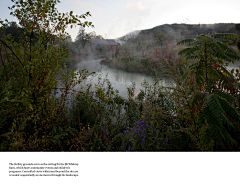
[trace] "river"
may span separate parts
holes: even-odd
[[[76,65],[77,70],[87,69],[90,73],[95,71],[97,73],[93,76],[94,77],[90,76],[83,82],[83,84],[87,84],[91,82],[93,85],[92,89],[94,88],[94,84],[98,84],[98,78],[100,75],[102,79],[106,77],[107,74],[107,78],[110,82],[113,88],[118,90],[121,97],[126,98],[128,97],[127,88],[128,87],[132,86],[132,82],[135,82],[135,88],[134,97],[138,96],[137,95],[143,87],[141,85],[144,81],[145,80],[150,84],[148,85],[153,85],[154,82],[152,77],[139,73],[134,73],[126,72],[121,70],[109,68],[108,66],[100,64],[101,59],[97,59],[99,60],[83,61],[81,62]],[[168,79],[164,78],[165,79],[161,80],[160,84],[164,86],[172,80]]]
[[[150,76],[139,73],[132,73],[110,68],[108,66],[100,64],[101,59],[98,59],[94,60],[88,60],[82,61],[76,64],[75,68],[78,70],[88,69],[89,73],[93,72],[97,72],[92,76],[90,76],[85,80],[83,81],[81,85],[85,86],[90,83],[92,84],[92,88],[89,90],[94,90],[94,84],[98,84],[98,79],[99,75],[101,76],[102,80],[104,79],[106,75],[111,84],[113,88],[118,90],[120,96],[126,99],[128,98],[127,87],[128,87],[132,86],[132,82],[135,82],[135,88],[134,97],[136,97],[140,91],[140,89],[144,89],[141,84],[142,82],[143,84],[144,80],[150,84],[148,85],[153,85],[153,78]],[[168,78],[164,78],[160,81],[160,85],[165,86],[169,83],[173,82],[172,81],[172,80]],[[229,70],[234,69],[239,69],[240,64],[239,62],[236,64],[232,64],[227,67]],[[77,90],[82,90],[81,86],[77,85],[74,89]],[[60,97],[60,92],[58,92],[56,96],[56,97]]]

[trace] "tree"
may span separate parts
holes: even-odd
[[[83,48],[85,48],[85,45],[91,41],[92,37],[93,34],[86,33],[86,32],[84,27],[80,27],[78,34],[75,40],[75,42],[78,48],[79,45],[82,45]]]
[[[235,29],[239,31],[240,31],[240,24],[235,24]]]
[[[166,40],[171,41],[172,41],[176,38],[172,35],[167,35],[166,38]]]
[[[0,39],[0,63],[1,61],[0,80],[1,87],[0,94],[0,125],[3,129],[0,130],[0,134],[5,137],[5,141],[1,136],[1,149],[14,150],[25,150],[29,148],[32,150],[50,150],[56,147],[60,149],[64,142],[59,140],[63,132],[68,135],[75,131],[68,127],[63,127],[63,123],[67,123],[66,108],[66,97],[75,81],[74,82],[75,73],[71,72],[63,73],[58,74],[62,59],[66,57],[65,53],[62,48],[51,45],[46,49],[45,46],[49,41],[58,38],[61,43],[70,35],[65,31],[68,25],[72,26],[77,24],[81,26],[92,26],[92,23],[85,21],[83,24],[81,20],[92,15],[88,12],[80,16],[74,15],[72,11],[69,13],[59,13],[55,7],[59,0],[11,0],[15,4],[10,8],[11,14],[18,19],[20,24],[24,29],[24,36],[17,43],[9,33],[6,37]],[[61,87],[62,95],[60,101],[52,96],[57,86],[62,81]],[[2,28],[6,29],[8,24],[7,19],[6,22],[0,21]],[[33,42],[34,34],[37,38],[37,42]],[[60,75],[60,81],[58,80]]]
[[[15,39],[13,40],[17,42],[19,41],[19,37],[23,34],[23,30],[18,26],[16,22],[10,22],[8,26],[6,27],[5,31],[5,35],[11,34],[10,35]]]
[[[225,66],[235,61],[240,59],[240,56],[232,49],[228,45],[231,41],[228,39],[236,39],[239,37],[235,34],[223,33],[218,33],[213,32],[212,34],[202,34],[193,39],[187,39],[177,43],[178,45],[183,44],[187,44],[185,49],[179,52],[179,55],[184,55],[187,60],[194,59],[198,61],[190,66],[190,71],[183,76],[184,80],[187,76],[192,78],[192,83],[191,88],[196,89],[192,93],[194,95],[188,105],[191,107],[192,111],[198,112],[198,116],[194,118],[193,113],[192,114],[194,125],[199,134],[200,128],[208,128],[206,132],[203,134],[203,138],[206,142],[206,143],[213,139],[220,142],[224,141],[228,144],[236,144],[237,142],[229,132],[229,129],[238,130],[240,119],[239,108],[239,100],[237,99],[239,87],[239,84],[233,74],[228,71]]]
[[[91,39],[104,39],[103,36],[99,35],[97,35],[95,31],[91,32],[90,31],[89,35]]]
[[[163,43],[166,39],[167,37],[165,33],[161,32],[157,34],[156,37],[157,40],[161,46],[162,48]]]

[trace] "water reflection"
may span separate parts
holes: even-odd
[[[233,65],[232,63],[227,66],[227,68],[230,72],[232,69],[239,69],[240,71],[240,62],[235,62]]]
[[[93,90],[94,86],[94,84],[98,84],[98,78],[100,75],[103,80],[106,76],[107,77],[111,84],[113,88],[118,90],[119,91],[119,95],[123,97],[123,98],[127,98],[128,94],[127,93],[127,87],[128,87],[132,86],[132,82],[135,82],[135,89],[134,96],[138,96],[136,95],[141,91],[139,90],[144,88],[142,87],[141,83],[143,83],[145,79],[149,84],[149,85],[153,85],[154,82],[152,77],[143,74],[137,73],[132,73],[110,68],[104,65],[100,64],[101,59],[97,60],[87,61],[83,61],[76,66],[77,70],[81,70],[86,69],[90,72],[96,72],[96,73],[92,78],[91,76],[86,79],[83,83],[85,85],[89,83],[93,84],[93,86],[91,90]],[[171,79],[163,79],[159,84],[165,86],[170,80]],[[79,85],[78,88],[80,88]]]
[[[101,79],[101,83],[106,76],[109,81],[114,89],[119,91],[119,95],[123,97],[124,98],[128,98],[128,92],[127,88],[132,86],[132,82],[135,82],[135,86],[134,97],[136,97],[140,91],[140,89],[144,89],[142,85],[141,85],[144,81],[145,80],[150,84],[148,85],[153,85],[154,82],[153,77],[138,73],[132,73],[119,70],[110,68],[104,65],[100,64],[101,59],[96,59],[98,60],[83,61],[79,63],[76,65],[76,69],[79,70],[87,69],[90,72],[88,73],[95,72],[97,73],[93,76],[90,76],[80,84],[80,86],[77,86],[73,89],[78,90],[82,90],[81,85],[85,86],[90,83],[92,84],[91,91],[94,91],[95,84],[98,84],[98,77],[101,76],[102,80]],[[163,78],[160,82],[161,87],[162,86],[168,86],[168,84],[172,82],[172,80],[168,78]],[[240,63],[240,62],[238,62],[234,64],[228,64],[230,65],[226,68],[230,71],[232,70],[230,69],[239,69]],[[61,94],[59,90],[56,96],[60,97]]]
[[[77,70],[81,70],[86,69],[90,72],[96,72],[95,76],[92,78],[93,77],[89,77],[82,83],[85,85],[89,83],[93,84],[92,91],[94,87],[94,84],[98,84],[98,76],[100,75],[102,79],[106,77],[106,74],[109,81],[110,81],[113,88],[118,90],[119,91],[119,95],[123,97],[123,98],[127,98],[128,94],[127,93],[127,87],[128,87],[132,86],[132,82],[135,82],[135,86],[136,88],[134,94],[135,98],[140,91],[140,89],[143,89],[142,85],[140,84],[143,83],[145,79],[149,84],[149,85],[153,85],[154,82],[152,77],[143,74],[137,73],[132,73],[119,70],[110,68],[104,65],[100,64],[101,59],[96,59],[98,60],[84,61],[81,62],[76,65]],[[235,64],[231,64],[226,68],[230,71],[232,69],[239,69],[240,63],[236,62]],[[167,86],[167,84],[172,82],[172,80],[168,78],[163,78],[161,82],[160,81],[160,85],[165,86]]]

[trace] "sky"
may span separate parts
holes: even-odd
[[[223,23],[240,23],[240,13],[239,9],[240,5],[240,0],[185,0],[59,0],[62,2],[56,6],[59,12],[68,12],[72,11],[76,15],[81,15],[89,11],[92,16],[82,21],[92,21],[95,28],[86,28],[86,32],[90,32],[95,31],[98,35],[102,35],[105,39],[116,39],[123,36],[132,31],[139,30],[150,29],[157,26],[165,24],[182,23],[192,24]],[[13,4],[10,0],[0,0],[0,8],[1,6],[0,17],[3,20],[7,19],[10,21],[18,21],[14,17],[10,16],[10,11],[7,7]],[[74,41],[79,31],[79,26],[73,28],[72,29],[68,28],[67,31],[71,36]]]

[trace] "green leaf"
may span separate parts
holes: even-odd
[[[216,33],[215,36],[217,37],[231,39],[238,39],[238,35],[237,34],[227,33]]]
[[[194,41],[196,39],[187,39],[183,40],[177,43],[177,45],[184,44],[188,44]]]

